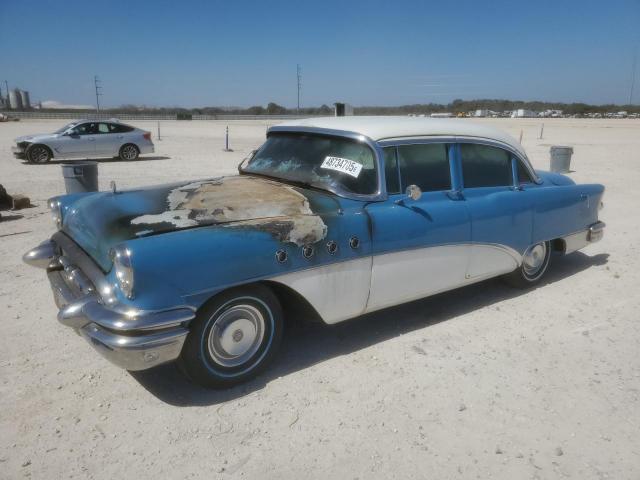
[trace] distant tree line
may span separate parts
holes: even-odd
[[[425,114],[447,112],[455,113],[475,111],[481,109],[499,112],[510,111],[521,109],[533,110],[538,112],[548,110],[561,110],[566,114],[572,114],[600,113],[624,111],[631,113],[640,113],[640,105],[620,105],[616,104],[594,105],[582,103],[570,103],[531,101],[519,101],[500,99],[489,99],[467,100],[456,99],[447,104],[430,103],[426,104],[414,104],[398,106],[366,106],[354,107],[354,114],[359,115],[392,115]],[[315,115],[323,116],[333,114],[334,108],[324,104],[319,107],[306,107],[299,110],[285,107],[270,101],[266,107],[259,105],[246,108],[238,107],[204,107],[191,109],[176,107],[154,107],[130,105],[124,105],[114,108],[102,109],[102,113],[123,114],[162,114],[169,115],[183,113],[195,115],[222,115],[226,114],[243,115],[282,115],[286,114]],[[94,110],[71,110],[79,113],[86,112],[92,114]],[[43,111],[61,112],[66,110],[56,109],[43,109]]]

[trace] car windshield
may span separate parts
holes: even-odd
[[[77,122],[72,122],[59,129],[54,132],[54,134],[60,134],[64,132],[75,125],[76,125]]]
[[[373,151],[367,144],[341,137],[294,133],[275,133],[269,135],[268,139],[248,162],[241,168],[241,172],[258,174],[332,191],[340,190],[357,194],[374,194],[377,190],[377,168]]]

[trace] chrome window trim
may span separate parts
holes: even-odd
[[[304,133],[345,138],[367,144],[372,150],[374,154],[374,159],[377,170],[377,188],[374,194],[358,194],[339,188],[326,189],[335,195],[349,199],[363,201],[383,201],[387,199],[386,184],[383,161],[383,154],[382,149],[379,143],[366,136],[356,132],[315,127],[287,126],[273,126],[268,129],[267,133],[267,137],[273,133]],[[242,172],[248,174],[252,174],[252,172]]]
[[[507,143],[493,139],[483,137],[457,136],[439,135],[437,136],[409,137],[392,138],[381,140],[377,142],[381,147],[395,146],[411,144],[436,143],[472,143],[496,147],[506,150],[522,163],[528,171],[534,183],[541,184],[542,182],[531,165],[527,157]]]

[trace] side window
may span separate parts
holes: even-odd
[[[127,125],[121,124],[109,124],[110,132],[113,133],[124,133],[129,132],[134,130],[134,128]]]
[[[447,150],[447,145],[443,143],[427,144],[403,145],[398,147],[398,161],[401,173],[402,185],[405,187],[414,184],[418,186],[423,192],[449,190],[451,186],[450,169]]]
[[[97,124],[95,123],[83,123],[74,128],[74,133],[80,135],[89,135],[96,134],[98,130],[97,129]]]
[[[507,186],[511,186],[513,183],[511,172],[511,157],[509,152],[499,148],[485,145],[465,143],[460,145],[463,179],[465,188]]]
[[[383,149],[384,155],[385,176],[386,182],[386,189],[388,194],[393,194],[400,193],[397,158],[396,153],[396,147],[387,147]]]
[[[528,171],[521,161],[518,161],[517,164],[518,176],[518,180],[519,184],[532,183],[533,183],[533,180],[530,175]]]
[[[98,132],[102,134],[108,133],[112,133],[112,129],[110,129],[111,125],[104,123],[99,123],[98,126]]]

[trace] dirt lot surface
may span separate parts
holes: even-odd
[[[56,310],[44,272],[22,264],[21,255],[54,232],[45,199],[64,190],[60,165],[29,166],[13,158],[10,151],[14,136],[57,129],[64,121],[24,121],[0,124],[0,182],[9,192],[29,195],[36,207],[3,214],[0,233],[0,478],[308,478],[369,478],[639,479],[640,467],[640,120],[545,120],[544,139],[537,139],[542,120],[484,120],[518,137],[523,130],[523,142],[536,168],[548,168],[550,145],[574,145],[573,180],[606,184],[602,218],[607,224],[604,240],[577,253],[555,260],[540,288],[519,292],[493,280],[330,327],[307,325],[289,329],[276,363],[257,380],[229,391],[207,391],[187,384],[172,366],[131,374],[108,363],[72,331],[56,323]],[[267,122],[229,122],[232,153],[222,152],[225,122],[162,122],[162,141],[156,141],[156,153],[134,162],[104,161],[99,164],[101,189],[114,179],[120,188],[233,173],[238,162],[264,139]],[[155,132],[156,122],[130,122]]]

